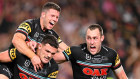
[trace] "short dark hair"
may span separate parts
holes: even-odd
[[[50,9],[54,9],[60,12],[61,12],[61,8],[59,7],[60,6],[53,2],[48,2],[45,4],[44,5],[42,9],[42,11],[49,10]]]
[[[102,36],[103,35],[103,31],[102,27],[98,24],[93,24],[89,26],[88,29],[93,30],[97,29],[95,28],[99,29],[100,35]]]
[[[58,48],[59,46],[59,44],[55,36],[51,35],[52,34],[47,34],[43,39],[41,43],[41,44],[46,45],[44,44],[49,44],[53,47]]]

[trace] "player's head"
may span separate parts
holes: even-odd
[[[49,2],[47,3],[43,6],[40,19],[41,19],[41,26],[43,29],[44,30],[48,29],[52,29],[54,26],[58,21],[60,15],[61,9],[58,5],[52,2]]]
[[[46,35],[43,40],[41,44],[38,45],[38,49],[37,53],[43,63],[48,63],[57,51],[59,46],[59,45],[56,38],[52,35]]]
[[[87,48],[92,55],[93,53],[93,55],[99,52],[101,48],[102,41],[104,40],[103,30],[101,26],[97,24],[92,24],[94,25],[90,25],[87,30],[86,33],[86,38]]]

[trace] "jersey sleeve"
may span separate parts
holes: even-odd
[[[63,51],[63,53],[67,61],[70,61],[68,60],[72,59],[72,54],[70,46],[68,49],[67,47],[67,49]]]
[[[112,70],[114,70],[120,67],[121,65],[120,57],[119,56],[117,52],[115,58],[113,62]]]
[[[19,32],[23,34],[27,37],[28,35],[31,31],[31,26],[28,22],[24,22],[20,24],[16,31],[16,33]]]
[[[9,54],[10,59],[13,61],[15,60],[17,56],[16,53],[16,49],[12,44],[9,48],[8,52]]]

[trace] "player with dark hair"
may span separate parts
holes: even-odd
[[[102,43],[103,39],[104,41],[104,36],[102,27],[101,26],[97,24],[94,24],[89,26],[86,32],[86,43],[84,43],[78,46],[74,46],[70,47],[67,49],[62,52],[64,53],[57,53],[54,57],[54,58],[57,62],[61,63],[65,61],[70,61],[72,65],[73,74],[73,78],[76,79],[107,79],[107,76],[110,69],[112,69],[116,75],[117,78],[120,79],[127,79],[127,77],[121,64],[119,56],[116,51],[106,46],[103,46]]]
[[[53,35],[46,35],[42,41],[41,44],[39,44],[36,50],[36,54],[40,59],[43,64],[43,68],[39,70],[37,71],[39,72],[35,72],[35,71],[30,59],[26,56],[22,54],[12,46],[9,48],[12,49],[8,52],[10,53],[6,52],[0,53],[0,61],[3,62],[11,62],[16,65],[12,66],[15,68],[8,68],[8,66],[3,64],[0,64],[0,79],[29,79],[55,79],[58,72],[58,64],[56,64],[56,62],[52,58],[58,50],[59,45],[58,44],[57,40],[56,39]],[[4,58],[1,57],[5,56],[4,57]]]
[[[37,69],[42,68],[42,64],[39,57],[34,53],[36,51],[34,50],[33,51],[27,46],[26,42],[31,41],[33,41],[38,42],[36,43],[30,43],[31,48],[33,49],[35,48],[37,44],[38,43],[42,42],[42,41],[46,35],[46,34],[50,34],[54,35],[57,39],[59,43],[59,50],[63,50],[67,48],[67,45],[63,42],[62,41],[56,32],[53,30],[52,29],[58,21],[60,15],[61,9],[58,5],[52,2],[48,2],[45,4],[44,5],[42,9],[40,18],[36,19],[29,19],[21,23],[17,29],[12,40],[12,42],[16,49],[21,53],[25,55],[30,58],[36,72],[37,72]],[[8,50],[5,51],[3,51],[8,53]],[[9,50],[11,50],[10,48]]]

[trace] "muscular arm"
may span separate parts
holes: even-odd
[[[15,34],[12,41],[13,45],[16,47],[19,52],[25,55],[30,58],[36,72],[38,71],[36,70],[39,69],[39,66],[42,70],[42,66],[40,58],[28,47],[25,41],[26,37],[24,34],[19,33],[15,33]],[[38,69],[36,69],[36,68],[37,68]]]
[[[61,52],[68,48],[68,46],[63,42],[62,41],[59,45],[59,47],[58,51],[62,51]]]
[[[58,64],[62,63],[66,61],[66,59],[63,53],[62,52],[69,47],[63,42],[62,42],[59,44],[58,53],[55,54],[53,58],[54,58],[54,59]]]
[[[9,56],[8,51],[8,50],[5,51],[0,53],[0,62],[11,62],[12,61]]]
[[[114,72],[118,79],[128,79],[126,75],[122,66],[121,65],[118,69],[114,70]]]
[[[12,41],[13,45],[16,47],[19,52],[25,55],[31,59],[34,58],[32,57],[36,55],[35,54],[27,45],[25,41],[26,37],[24,34],[19,33],[15,33]]]

